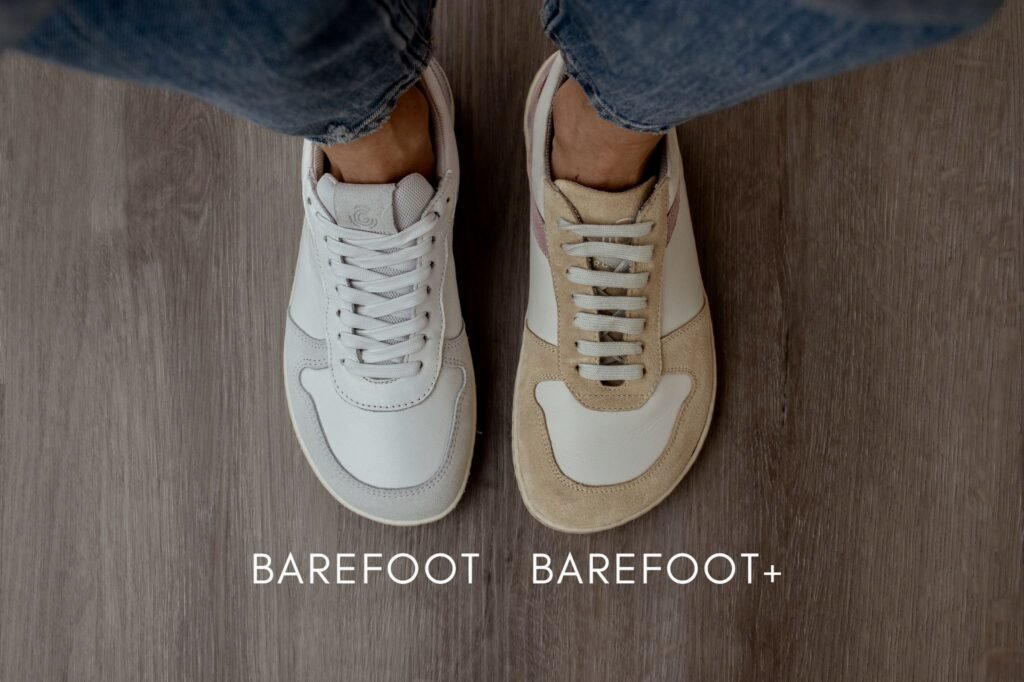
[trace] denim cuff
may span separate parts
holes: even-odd
[[[124,0],[120,2],[89,0],[63,0],[19,45],[20,50],[48,60],[111,76],[183,91],[272,130],[326,144],[351,141],[378,128],[387,119],[400,96],[418,80],[430,59],[430,27],[435,0],[264,0],[240,3],[235,0]]]
[[[541,12],[541,19],[544,33],[560,47],[567,75],[577,82],[600,117],[622,128],[637,132],[662,134],[666,132],[673,126],[655,124],[637,120],[621,114],[605,100],[597,89],[593,78],[589,77],[576,55],[577,49],[585,50],[594,48],[595,42],[580,22],[572,23],[563,8],[561,0],[544,0]]]
[[[400,97],[419,81],[431,58],[430,25],[433,3],[429,3],[426,12],[417,13],[403,2],[385,2],[375,0],[375,4],[386,14],[393,40],[399,48],[398,54],[403,67],[362,119],[353,124],[350,115],[324,122],[322,133],[304,135],[306,139],[324,145],[348,143],[373,132],[386,122]]]
[[[633,3],[620,0],[546,0],[542,10],[543,30],[560,46],[568,74],[577,81],[600,117],[624,129],[657,134],[690,119],[731,106],[774,89],[827,76],[911,52],[960,35],[994,13],[1001,0],[978,0],[973,11],[957,9],[955,0],[893,0],[893,5],[880,0],[655,0]]]

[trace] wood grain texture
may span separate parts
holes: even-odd
[[[593,537],[563,537],[532,522],[516,494],[509,446],[512,387],[526,298],[528,205],[519,117],[526,86],[550,47],[540,33],[534,2],[448,1],[439,8],[435,38],[456,94],[463,177],[457,224],[459,276],[480,388],[479,438],[469,491],[459,509],[443,522],[416,530],[379,527],[339,508],[308,467],[291,432],[280,374],[283,322],[299,233],[298,144],[185,98],[94,78],[8,55],[0,66],[0,680],[785,680],[1024,680],[1024,8],[1018,1],[975,36],[903,61],[776,93],[680,129],[706,286],[713,304],[720,372],[717,417],[698,465],[669,500],[637,523]],[[784,572],[780,583],[537,588],[529,584],[529,554],[578,552],[761,552]],[[475,586],[252,586],[250,554],[300,552],[482,552],[482,574]]]

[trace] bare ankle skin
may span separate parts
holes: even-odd
[[[621,191],[636,186],[651,174],[649,166],[652,154],[661,139],[661,135],[629,131],[600,118],[575,80],[568,79],[554,95],[552,112],[554,133],[552,145],[551,166],[553,178],[570,180],[591,188],[607,191]]]
[[[435,175],[435,157],[431,139],[429,105],[423,92],[419,87],[412,87],[400,97],[389,119],[375,131],[350,143],[325,146],[324,151],[330,163],[330,172],[335,178],[346,183],[369,184],[393,183],[412,173],[419,173],[432,183]]]

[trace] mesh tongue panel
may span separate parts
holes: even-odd
[[[433,186],[420,174],[415,173],[405,177],[396,184],[364,185],[339,182],[329,174],[323,174],[317,185],[318,196],[339,226],[368,232],[368,236],[395,234],[417,222],[435,193]],[[410,262],[396,266],[375,269],[371,271],[384,276],[392,276],[407,272],[416,266]],[[395,323],[411,319],[412,310],[385,316],[380,320],[390,323]],[[391,298],[410,292],[410,287],[382,294]]]
[[[340,182],[329,174],[324,174],[317,183],[317,194],[336,223],[340,226],[376,234],[393,234],[416,222],[434,194],[434,189],[421,174],[408,175],[396,184],[365,185]]]
[[[583,223],[610,225],[634,222],[645,201],[649,198],[658,178],[652,177],[633,188],[620,192],[609,192],[593,189],[568,180],[555,180],[554,183],[576,211]],[[625,261],[609,258],[591,258],[590,263],[591,269],[603,271],[616,271]],[[603,332],[599,334],[600,341],[622,341],[623,334],[615,332]],[[622,238],[589,238],[592,240],[628,244],[633,240]],[[610,288],[602,291],[606,295],[613,296],[626,295],[626,290]],[[622,359],[613,357],[606,357],[599,360],[600,364],[622,364]],[[616,311],[598,313],[606,315],[615,315]],[[603,293],[595,287],[592,292],[596,294]],[[605,382],[611,385],[617,385],[622,382]],[[631,272],[635,269],[631,267],[624,271]]]
[[[397,185],[392,198],[394,221],[399,231],[408,227],[420,219],[427,205],[435,194],[435,189],[423,176],[417,173],[405,177]]]

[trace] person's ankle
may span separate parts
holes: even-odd
[[[661,139],[661,135],[635,132],[617,126],[601,118],[589,102],[580,86],[569,78],[554,95],[552,113],[554,136],[552,141],[551,168],[553,179],[570,180],[591,188],[608,191],[620,191],[636,186],[652,173],[650,166],[652,155]]]
[[[377,130],[350,143],[325,146],[324,150],[329,162],[329,170],[339,181],[361,184],[380,184],[397,182],[409,174],[418,173],[433,183],[435,174],[435,157],[431,138],[430,107],[422,90],[418,87],[412,87],[401,96],[390,116]]]

